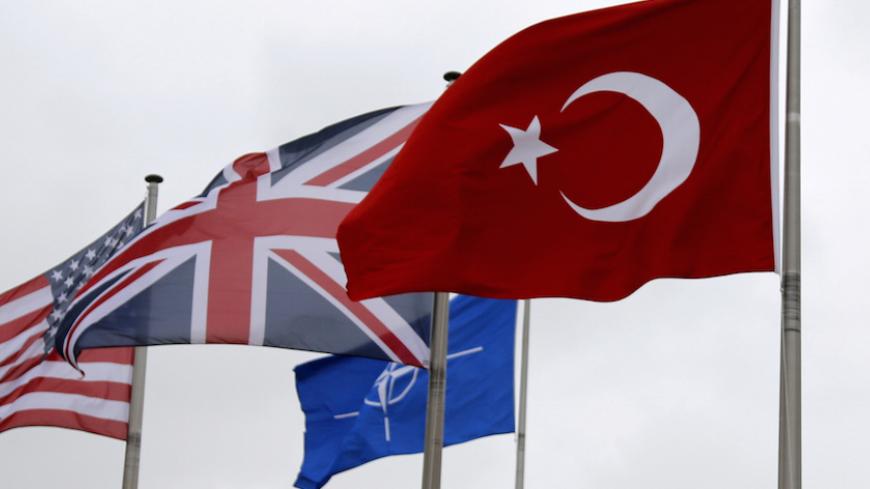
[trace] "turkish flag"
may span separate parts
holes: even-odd
[[[351,298],[358,299],[412,291],[450,291],[482,296],[513,298],[559,296],[605,301],[621,299],[656,277],[696,278],[776,269],[777,202],[776,152],[776,67],[772,60],[774,2],[761,0],[650,0],[546,21],[518,33],[484,56],[450,87],[423,118],[396,159],[367,197],[351,211],[339,228],[338,238]]]

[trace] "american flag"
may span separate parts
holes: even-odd
[[[0,431],[26,426],[52,426],[82,430],[119,439],[126,439],[133,357],[132,348],[111,348],[90,350],[79,359],[80,372],[64,361],[54,348],[54,338],[60,321],[75,294],[100,266],[142,230],[144,208],[140,205],[107,233],[52,269],[0,295]]]
[[[340,221],[365,195],[399,151],[429,103],[381,110],[349,119],[266,152],[245,155],[223,169],[201,195],[168,211],[104,265],[79,292],[61,325],[56,348],[73,363],[79,351],[95,347],[187,343],[224,343],[258,345],[373,357],[419,366],[428,362],[428,318],[432,302],[432,294],[408,294],[356,302],[348,299],[344,286],[346,280],[334,236]]]

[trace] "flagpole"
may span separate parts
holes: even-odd
[[[443,438],[445,407],[446,377],[446,363],[449,322],[449,292],[435,292],[430,335],[430,358],[426,421],[424,440],[424,458],[422,484],[422,489],[440,489],[441,469],[441,456],[443,445]],[[449,86],[462,75],[458,71],[449,71],[442,76]]]
[[[779,489],[801,489],[801,317],[800,293],[801,283],[800,163],[800,0],[789,0],[787,53],[786,124],[784,188],[784,212],[782,276],[782,333],[781,356],[779,480]]]
[[[145,379],[147,360],[147,347],[134,347],[134,360],[129,409],[127,441],[126,445],[122,489],[136,489],[138,484],[139,465],[141,446],[143,414],[144,410]],[[144,225],[149,225],[155,220],[158,194],[158,185],[164,180],[161,176],[152,174],[145,177],[147,184],[146,208],[144,218]]]
[[[429,377],[425,436],[424,441],[424,457],[422,489],[440,489],[441,469],[441,456],[443,444],[446,380],[446,359],[448,339],[449,297],[448,292],[436,292],[433,309],[430,337],[430,354]]]
[[[530,304],[530,300],[526,298],[523,302],[523,322],[521,350],[520,386],[518,424],[516,433],[517,437],[516,467],[515,486],[516,489],[523,489],[524,485],[525,451],[526,421],[529,344]]]

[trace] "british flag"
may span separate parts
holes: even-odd
[[[58,350],[73,363],[79,350],[95,347],[181,343],[225,343],[259,345],[374,357],[416,366],[427,364],[429,318],[432,294],[408,294],[356,302],[349,299],[344,288],[346,280],[334,236],[340,221],[364,196],[392,160],[429,104],[423,104],[382,110],[349,119],[264,153],[247,154],[226,167],[199,196],[170,210],[98,270],[78,294],[63,319],[57,339]]]

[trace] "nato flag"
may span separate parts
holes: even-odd
[[[305,456],[295,486],[302,489],[319,489],[335,474],[385,456],[423,452],[428,375],[424,369],[371,359],[335,356],[302,364],[295,368],[297,389],[301,405],[306,417]],[[449,445],[488,435],[514,432],[513,366],[516,301],[487,299],[459,296],[451,301],[444,442]]]

